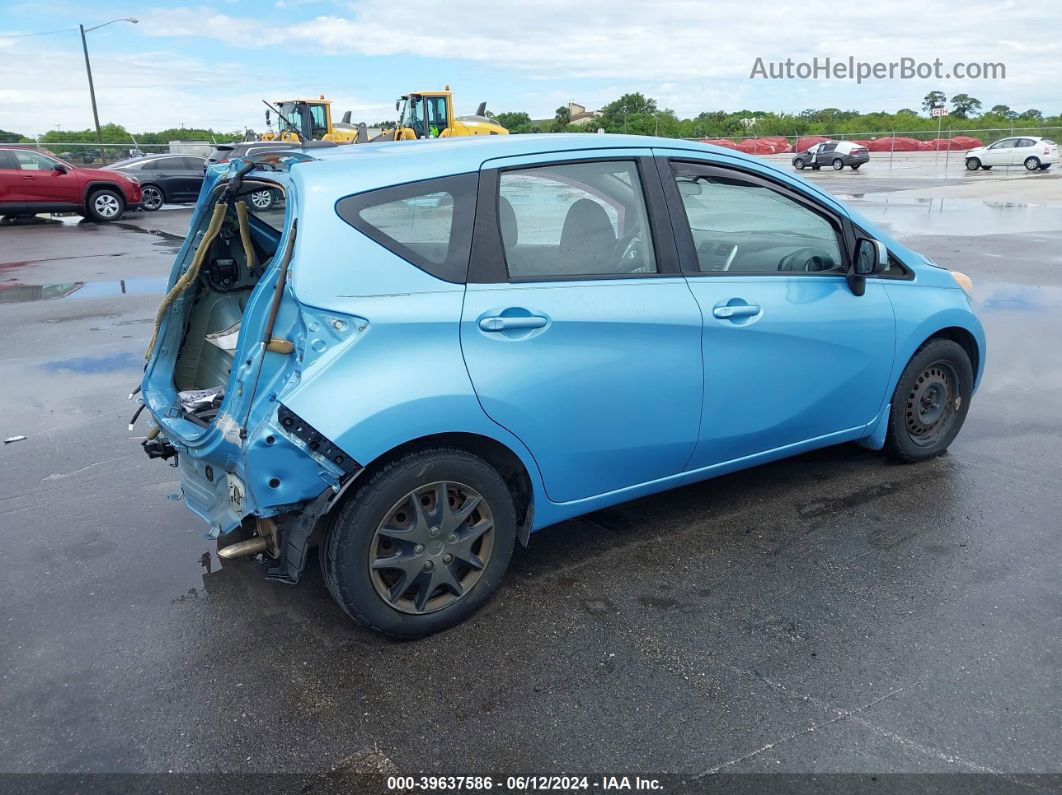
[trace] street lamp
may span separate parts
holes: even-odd
[[[86,69],[89,85],[92,108],[99,153],[102,158],[103,152],[102,138],[94,90],[92,75],[85,34],[116,22],[125,21],[134,24],[138,24],[138,19],[131,17],[125,17],[112,20],[86,29],[83,23],[79,25],[84,54]]]

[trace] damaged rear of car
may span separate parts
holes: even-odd
[[[180,470],[183,496],[189,508],[209,524],[211,537],[226,537],[220,554],[229,557],[262,552],[280,562],[269,574],[294,582],[301,571],[306,544],[299,545],[299,560],[281,556],[277,517],[334,494],[358,464],[277,402],[278,395],[299,380],[307,320],[288,288],[289,268],[298,234],[297,206],[287,169],[298,157],[267,165],[237,160],[210,170],[185,243],[177,257],[146,356],[148,361],[142,384],[144,402],[156,423],[143,445],[149,457],[171,460]],[[286,197],[283,209],[257,210],[250,197],[266,188]]]

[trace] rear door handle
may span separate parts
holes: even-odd
[[[518,329],[533,329],[545,327],[548,322],[546,317],[534,315],[529,316],[488,316],[480,319],[479,326],[482,331],[489,332],[497,332]]]
[[[761,308],[757,305],[743,304],[731,305],[718,306],[713,309],[713,313],[715,317],[725,319],[743,317],[749,317],[759,313]]]

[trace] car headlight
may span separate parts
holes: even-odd
[[[949,271],[952,277],[957,283],[967,294],[972,296],[972,281],[970,277],[962,272],[954,271]]]

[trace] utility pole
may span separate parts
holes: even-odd
[[[87,76],[89,85],[97,142],[99,149],[99,157],[103,160],[103,148],[101,130],[99,121],[93,80],[87,46],[86,32],[90,32],[117,22],[128,22],[135,25],[139,21],[133,17],[125,17],[112,20],[86,29],[83,24],[79,24],[79,28],[82,42]]]
[[[102,138],[98,114],[91,69],[85,34],[85,29],[83,24],[79,24],[80,33],[83,46],[84,57],[89,86],[92,109],[97,141],[99,149],[99,156],[103,157]]]

